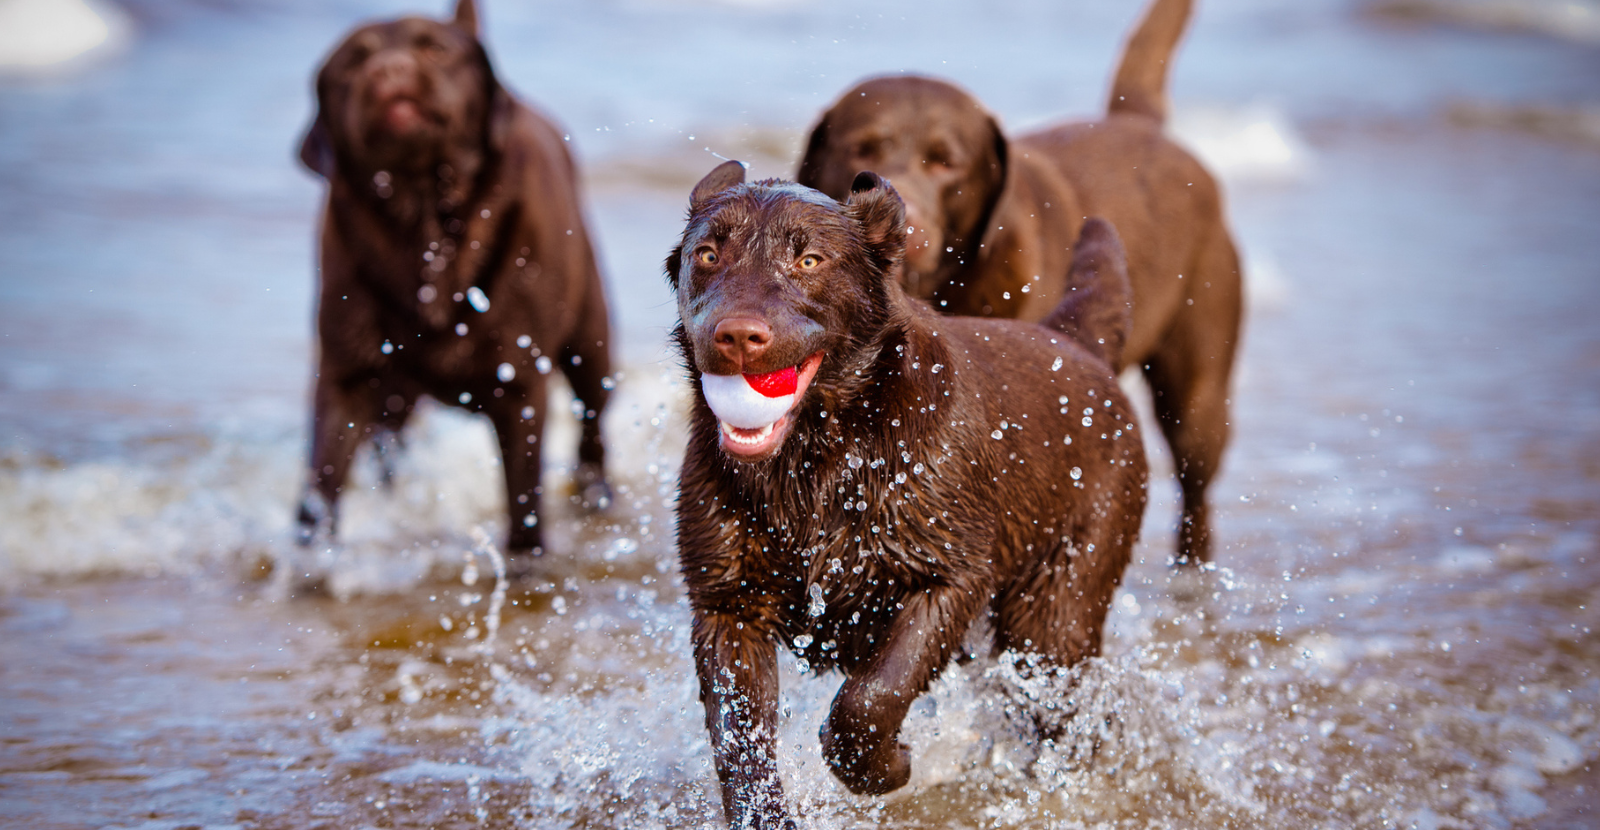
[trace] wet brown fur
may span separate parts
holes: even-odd
[[[1063,317],[1084,341],[1041,326],[1013,321],[944,317],[906,295],[894,277],[904,249],[904,213],[892,186],[864,172],[846,206],[786,181],[742,182],[742,172],[724,165],[695,190],[687,230],[667,264],[683,316],[678,335],[696,394],[678,504],[679,554],[693,612],[695,655],[728,819],[735,828],[788,826],[774,755],[778,695],[776,648],[790,647],[814,669],[838,669],[846,675],[822,734],[825,757],[838,777],[856,793],[883,793],[907,783],[911,759],[896,735],[908,708],[956,654],[974,620],[992,613],[996,649],[1022,649],[1064,666],[1098,653],[1105,615],[1136,538],[1145,502],[1146,465],[1133,413],[1110,368],[1123,330],[1097,331],[1096,325],[1125,326],[1128,295],[1122,248],[1109,224],[1085,222]],[[774,323],[772,347],[746,373],[772,371],[822,349],[823,364],[792,412],[797,421],[782,445],[758,462],[732,457],[719,446],[718,423],[700,391],[700,372],[722,360],[704,332],[725,314],[760,315]],[[793,263],[809,251],[823,256],[824,265],[804,273]],[[714,268],[697,261],[702,247],[719,253]]]
[[[410,17],[358,27],[334,50],[317,77],[319,111],[300,149],[303,163],[329,181],[321,229],[317,367],[308,490],[299,514],[303,542],[335,526],[336,504],[358,445],[381,433],[399,431],[422,395],[489,415],[500,445],[509,506],[508,547],[514,554],[543,550],[538,521],[547,381],[536,360],[543,355],[565,374],[585,408],[577,480],[591,503],[606,499],[599,419],[608,399],[608,310],[581,211],[574,168],[559,130],[498,85],[478,38],[473,0],[462,0],[449,22]],[[426,126],[411,135],[384,133],[385,106],[401,98],[415,98]],[[490,302],[486,312],[474,308],[474,287]],[[500,364],[511,364],[513,379],[498,377]]]
[[[1173,451],[1185,502],[1177,552],[1179,561],[1209,560],[1211,544],[1205,491],[1218,470],[1229,433],[1229,381],[1243,311],[1239,265],[1216,182],[1194,158],[1164,135],[1167,65],[1189,17],[1191,0],[1155,0],[1125,47],[1104,120],[1068,123],[1009,139],[979,101],[949,83],[921,76],[871,78],[848,91],[817,121],[797,173],[797,181],[843,199],[856,172],[869,169],[891,180],[906,199],[911,232],[904,278],[908,291],[948,313],[1041,321],[1058,306],[1084,217],[1105,216],[1128,243],[1128,270],[1134,298],[1132,327],[1116,370],[1132,365],[1143,367],[1166,440]]]

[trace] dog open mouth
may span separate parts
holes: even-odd
[[[768,454],[781,445],[792,424],[792,412],[819,368],[823,355],[819,351],[795,365],[764,374],[717,375],[702,374],[701,383],[706,400],[719,422],[721,447],[732,456],[743,458],[758,458]]]

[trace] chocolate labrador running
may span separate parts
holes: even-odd
[[[298,515],[304,542],[335,523],[335,507],[357,446],[384,431],[398,431],[422,394],[490,416],[500,445],[510,513],[508,547],[513,554],[543,551],[538,515],[547,377],[553,367],[565,374],[583,407],[577,483],[591,505],[607,501],[599,421],[609,395],[608,315],[600,278],[580,209],[575,172],[561,134],[550,122],[516,100],[497,82],[478,38],[474,1],[461,0],[449,22],[412,17],[361,26],[336,47],[317,77],[318,112],[300,151],[304,163],[329,181],[320,239],[319,342],[309,486]]]
[[[1238,259],[1225,222],[1218,185],[1197,160],[1164,136],[1166,67],[1189,17],[1190,0],[1156,0],[1128,43],[1103,121],[1064,124],[1009,140],[977,100],[948,83],[923,77],[899,76],[869,80],[847,92],[818,120],[795,178],[836,198],[844,198],[856,172],[869,169],[892,180],[907,201],[908,249],[902,277],[909,292],[950,313],[1041,320],[1057,306],[1084,216],[1101,216],[1111,221],[1128,245],[1128,270],[1134,298],[1132,331],[1117,368],[1141,365],[1153,392],[1155,409],[1175,460],[1183,495],[1183,516],[1177,553],[1179,561],[1204,561],[1211,555],[1205,490],[1217,472],[1229,432],[1229,379],[1240,326],[1242,300]]]
[[[884,793],[907,783],[911,761],[897,733],[912,702],[953,658],[974,620],[992,612],[996,649],[1022,649],[1061,667],[1098,653],[1105,616],[1137,535],[1146,498],[1146,465],[1133,413],[1112,374],[1128,328],[1128,290],[1121,247],[1109,224],[1084,221],[1071,271],[1071,292],[1041,324],[943,316],[905,293],[897,280],[907,238],[902,201],[889,184],[870,172],[858,175],[845,205],[798,184],[773,179],[745,185],[742,166],[732,161],[714,170],[692,192],[689,224],[666,264],[682,316],[677,335],[696,392],[678,506],[679,556],[692,607],[695,656],[727,817],[734,827],[781,827],[788,822],[774,756],[778,698],[776,648],[790,647],[816,669],[837,668],[847,674],[822,733],[824,756],[837,776],[856,793]]]

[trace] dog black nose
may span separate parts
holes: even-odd
[[[741,371],[766,350],[772,340],[771,328],[763,321],[752,318],[725,318],[717,324],[713,339],[716,348],[721,355]]]

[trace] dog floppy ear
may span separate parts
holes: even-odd
[[[745,179],[745,166],[743,162],[729,160],[718,166],[700,181],[692,190],[690,200],[691,211],[697,210],[714,197],[724,191],[743,183]]]
[[[459,0],[454,11],[452,23],[458,28],[475,38],[479,38],[479,20],[475,0]]]
[[[821,177],[824,151],[829,139],[831,110],[824,113],[811,131],[806,150],[802,157],[796,176],[796,183],[822,191]]]
[[[851,193],[846,202],[848,213],[861,224],[865,242],[873,253],[879,267],[888,272],[898,267],[903,260],[905,243],[905,207],[902,199],[889,181],[870,171],[861,171],[851,184]]]
[[[980,184],[983,189],[985,202],[979,221],[975,226],[979,237],[985,245],[991,242],[996,229],[996,220],[1001,209],[1001,204],[1009,189],[1009,144],[999,124],[991,114],[985,117],[992,137],[989,146],[988,169],[975,171]]]
[[[488,98],[488,111],[486,115],[486,131],[488,147],[496,154],[503,153],[512,130],[515,113],[515,103],[509,92],[497,81],[485,59],[485,71],[489,73],[488,82],[490,91]]]
[[[329,180],[333,178],[336,168],[336,155],[333,149],[332,139],[319,109],[301,144],[299,154],[301,162],[310,170]]]

